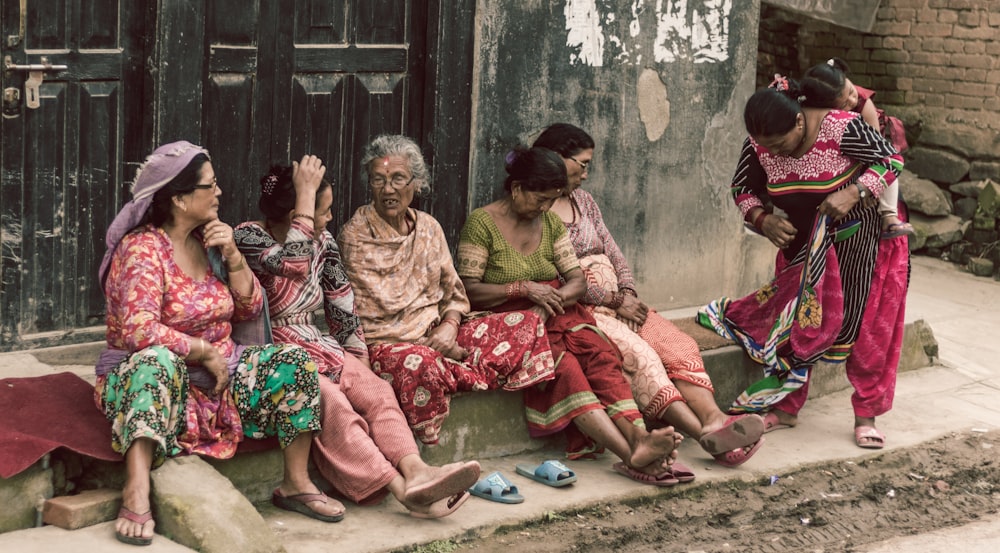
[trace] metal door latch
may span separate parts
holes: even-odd
[[[37,109],[40,105],[40,97],[39,90],[44,78],[44,72],[49,71],[64,71],[69,68],[65,65],[54,65],[48,62],[46,57],[41,58],[41,63],[22,65],[14,64],[10,56],[5,56],[4,62],[4,69],[7,71],[28,71],[28,78],[25,82],[25,104],[28,109]],[[5,95],[5,107],[6,105],[6,93]]]

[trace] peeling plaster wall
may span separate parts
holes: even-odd
[[[516,142],[530,143],[547,124],[562,120],[586,128],[597,143],[590,179],[583,184],[597,199],[608,225],[635,271],[641,297],[650,305],[662,309],[697,305],[721,295],[742,295],[765,281],[773,268],[774,250],[760,238],[744,233],[739,213],[727,191],[745,134],[742,118],[743,105],[754,89],[759,2],[724,0],[567,0],[563,3],[533,0],[479,0],[478,9],[470,206],[481,206],[502,195],[503,156]]]

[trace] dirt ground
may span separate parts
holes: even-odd
[[[626,504],[602,504],[583,511],[550,513],[544,521],[514,528],[502,528],[489,537],[426,545],[409,551],[504,553],[512,551],[549,552],[707,552],[788,552],[857,551],[860,546],[892,538],[963,524],[1000,509],[1000,432],[973,432],[953,435],[913,448],[896,450],[859,461],[809,466],[796,472],[756,482],[723,482],[682,484],[665,490],[660,496]]]

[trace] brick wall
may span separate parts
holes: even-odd
[[[862,33],[813,19],[764,3],[761,11],[758,64],[758,84],[766,85],[776,71],[796,76],[810,66],[836,55],[850,63],[852,81],[876,91],[875,103],[905,121],[909,131],[920,131],[916,146],[908,154],[910,169],[942,184],[960,174],[957,180],[990,178],[1000,182],[1000,0],[882,0],[876,22],[869,33]],[[942,171],[938,170],[942,164],[953,165]]]

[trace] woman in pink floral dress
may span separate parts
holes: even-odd
[[[220,458],[230,457],[244,436],[258,438],[276,435],[283,450],[285,462],[284,480],[271,497],[276,506],[332,523],[343,518],[343,506],[322,494],[308,477],[307,466],[312,433],[320,429],[318,372],[303,348],[280,345],[243,346],[231,340],[231,323],[257,316],[263,301],[260,285],[234,244],[232,229],[217,218],[220,190],[206,150],[184,141],[161,146],[148,157],[136,179],[132,199],[116,217],[106,235],[108,249],[99,270],[107,301],[107,347],[98,360],[95,400],[112,424],[113,448],[125,456],[126,474],[122,505],[116,524],[116,538],[126,543],[143,545],[151,543],[154,525],[150,500],[150,470],[171,456],[192,453]]]

